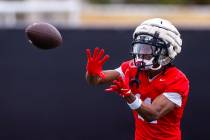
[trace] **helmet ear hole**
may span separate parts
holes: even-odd
[[[177,49],[174,45],[173,50],[176,51],[177,51]]]

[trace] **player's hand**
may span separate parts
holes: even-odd
[[[89,75],[96,76],[98,76],[102,78],[103,80],[105,77],[105,76],[103,72],[102,71],[103,64],[109,59],[109,55],[105,55],[102,59],[102,57],[104,54],[104,49],[95,48],[92,56],[91,57],[91,53],[90,49],[86,49],[87,60],[86,71],[87,71]]]
[[[124,98],[125,97],[127,97],[131,95],[131,91],[128,86],[126,86],[122,78],[121,77],[119,78],[118,79],[113,81],[113,83],[109,88],[105,89],[105,91],[111,93],[111,92],[115,92],[119,94],[120,96]]]

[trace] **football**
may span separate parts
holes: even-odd
[[[61,45],[63,41],[60,33],[56,27],[48,23],[42,22],[39,22],[31,24],[26,27],[25,32],[29,42],[33,44],[35,46],[41,49],[50,49],[55,48]]]

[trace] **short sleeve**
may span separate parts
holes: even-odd
[[[182,97],[179,93],[173,92],[166,92],[162,94],[169,100],[175,104],[179,107],[181,107],[182,103]]]
[[[115,71],[117,71],[121,76],[123,79],[125,76],[126,71],[129,67],[129,62],[131,61],[127,61],[123,62],[120,66],[121,67],[116,68]]]
[[[121,66],[115,69],[115,71],[117,71],[123,79],[125,76],[121,68]]]

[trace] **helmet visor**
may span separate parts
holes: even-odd
[[[155,49],[155,47],[147,44],[135,43],[133,46],[132,54],[136,55],[141,54],[139,55],[143,54],[141,55],[148,54],[152,55]]]

